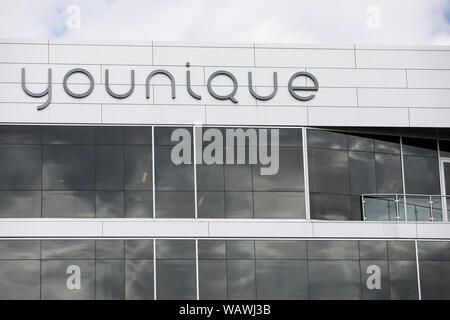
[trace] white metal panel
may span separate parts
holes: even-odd
[[[413,88],[450,88],[450,70],[407,70],[408,80],[408,87]]]
[[[48,45],[41,44],[19,43],[0,43],[0,62],[5,63],[48,63]]]

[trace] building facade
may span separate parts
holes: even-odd
[[[7,41],[0,42],[0,299],[450,299],[450,47],[308,46],[304,45],[139,43]]]

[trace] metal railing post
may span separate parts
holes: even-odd
[[[430,213],[430,219],[433,223],[434,222],[433,207],[433,202],[431,194],[429,197]]]
[[[367,218],[365,214],[365,202],[364,195],[361,195],[362,207],[363,221],[367,221]]]
[[[395,198],[396,210],[396,220],[397,222],[400,221],[399,210],[399,205],[398,194],[395,194]]]

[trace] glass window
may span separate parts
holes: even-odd
[[[93,144],[95,135],[94,134],[94,127],[83,127],[71,126],[73,127],[65,126],[43,126],[43,144]]]
[[[415,261],[389,261],[389,271],[391,294],[391,299],[396,300],[407,300],[411,299],[416,300],[418,299],[418,293],[417,280],[416,265]]]
[[[152,151],[151,147],[141,146],[125,146],[125,188],[128,190],[152,190]]]
[[[286,260],[295,259],[306,259],[307,257],[306,241],[301,241],[297,240],[293,241],[289,240],[259,240],[255,242],[256,256],[257,259],[264,259],[268,260],[273,259],[282,259]]]
[[[225,212],[227,218],[253,218],[253,192],[225,192],[225,206],[226,214]]]
[[[156,217],[159,218],[195,218],[195,208],[194,191],[158,191],[155,193]]]
[[[5,125],[0,127],[0,144],[41,144],[41,127],[37,126],[11,126]]]
[[[22,145],[0,145],[0,189],[5,190],[39,190],[41,187],[41,147],[32,145],[28,146]]]
[[[404,156],[405,185],[406,193],[411,194],[416,194],[435,195],[440,194],[440,186],[438,162],[436,158],[432,158],[409,156]]]
[[[348,148],[347,135],[341,133],[329,131],[308,129],[307,133],[308,133],[307,139],[308,141],[308,147],[313,148],[317,148],[338,149],[347,150]]]
[[[96,218],[124,218],[124,191],[96,191]]]
[[[311,215],[311,219],[336,220],[351,220],[351,204],[350,197],[345,195],[322,194],[320,193],[310,193],[310,199],[311,207],[310,205]]]
[[[41,218],[41,191],[0,191],[0,218]]]
[[[418,156],[431,157],[437,158],[437,141],[429,139],[420,139],[416,138],[402,137],[403,150],[403,154],[406,155]]]
[[[0,260],[0,300],[14,300],[18,299],[31,300],[38,300],[40,297],[40,260],[29,260],[25,261],[21,260]]]
[[[277,174],[273,175],[261,175],[260,172],[261,168],[266,166],[256,165],[253,166],[253,183],[255,191],[304,191],[303,162],[302,149],[286,148],[279,148],[279,169]]]
[[[152,128],[150,127],[124,127],[125,144],[134,145],[152,145]]]
[[[450,241],[418,241],[418,252],[419,260],[450,260]]]
[[[274,299],[291,300],[308,299],[308,281],[307,264],[306,260],[256,260],[256,279],[257,297],[261,300],[270,300]]]
[[[225,241],[223,240],[199,240],[198,243],[198,253],[199,259],[225,259],[226,257],[226,248]]]
[[[359,241],[359,246],[360,258],[366,260],[386,260],[387,258],[387,242],[385,241],[373,241],[368,240],[364,241]]]
[[[348,195],[350,188],[348,154],[346,151],[322,149],[309,149],[308,153],[310,192],[344,193]]]
[[[154,289],[153,260],[126,260],[125,275],[125,282],[126,300],[154,300]]]
[[[157,259],[195,259],[195,240],[167,240],[157,239],[156,242],[156,255]]]
[[[225,173],[225,189],[229,191],[252,191],[252,165],[225,165],[224,171]]]
[[[153,240],[151,239],[144,239],[140,240],[126,240],[125,243],[125,251],[126,259],[153,259]]]
[[[66,145],[45,145],[43,148],[43,190],[92,190],[95,188],[94,157],[94,146]]]
[[[198,214],[198,218],[225,218],[225,204],[224,193],[223,191],[215,192],[209,192],[199,191],[197,196],[198,198],[197,202]]]
[[[383,136],[383,137],[380,136],[376,138],[375,143],[375,152],[379,153],[383,153],[400,154],[400,138],[398,137]]]
[[[390,289],[389,278],[388,261],[384,260],[360,260],[361,275],[361,279],[362,299],[367,300],[390,300]]]
[[[304,192],[254,192],[254,208],[255,218],[266,218],[289,219],[289,218],[296,219],[305,219],[305,207]]]
[[[107,145],[114,144],[123,144],[123,128],[121,127],[96,127],[95,130],[95,140],[96,144],[103,144]]]
[[[339,260],[308,260],[309,285],[310,295],[310,299],[336,299],[340,300],[353,299],[361,299],[360,272],[359,261]]]
[[[308,258],[311,259],[359,259],[358,245],[358,241],[338,240],[316,240],[312,241],[308,241]]]
[[[124,260],[97,260],[95,266],[96,292],[96,300],[105,300],[107,299],[112,300],[120,300],[125,298],[125,275]]]
[[[226,260],[199,260],[199,298],[202,300],[227,300],[227,290],[226,267]]]
[[[205,191],[219,191],[224,190],[224,165],[208,164],[198,164],[196,169],[197,173],[197,186],[198,190]]]
[[[187,135],[191,138],[186,141],[182,141],[183,145],[187,145],[188,144],[192,145],[193,138],[192,129],[191,127],[155,127],[155,145],[160,146],[172,146],[178,144],[180,141],[177,140],[173,141],[171,139],[173,132],[178,129],[183,129],[181,130],[188,133]]]
[[[400,156],[387,154],[376,153],[375,156],[376,180],[377,188],[377,193],[402,193],[402,186],[401,163]]]
[[[251,300],[256,299],[256,292],[255,269],[255,260],[227,260],[227,268],[228,290],[228,300]]]
[[[40,259],[40,252],[41,248],[39,240],[0,240],[0,260],[7,259],[19,259],[23,260],[36,259]]]
[[[177,165],[173,162],[171,157],[172,147],[155,147],[155,182],[157,190],[194,190],[194,183],[192,154],[191,153],[190,164],[181,164]]]
[[[420,278],[422,299],[429,300],[450,300],[450,261],[420,261]]]
[[[230,241],[226,241],[227,257],[227,259],[254,259],[255,257],[255,245],[253,240],[228,240]]]
[[[41,298],[44,300],[95,300],[95,260],[46,260],[42,262],[41,289]]]
[[[109,260],[116,259],[124,259],[125,252],[124,251],[124,241],[122,240],[96,240],[96,259],[111,259]]]
[[[376,185],[375,162],[374,153],[358,152],[349,152],[349,170],[350,178],[351,194],[358,195],[372,193],[376,193]]]
[[[124,167],[123,158],[123,146],[104,146],[96,146],[95,151],[95,174],[96,188],[102,190],[122,190],[123,188]]]
[[[95,259],[95,240],[43,240],[42,243],[42,259]]]
[[[359,135],[353,134],[349,134],[348,137],[349,150],[353,151],[357,151],[374,152],[374,141],[372,137],[370,136]]]
[[[195,300],[197,296],[196,291],[196,265],[195,260],[157,260],[156,270],[157,284],[156,286],[157,290],[157,298],[163,300]]]
[[[46,191],[42,193],[42,199],[43,203],[42,208],[42,217],[47,218],[84,218],[95,217],[95,192],[91,191]]]
[[[389,260],[415,260],[415,246],[413,241],[388,241],[388,254]]]
[[[125,218],[153,218],[153,195],[152,191],[125,191]]]

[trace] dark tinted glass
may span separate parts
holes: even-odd
[[[402,139],[403,149],[403,154],[406,155],[418,156],[431,157],[437,158],[437,140],[423,139],[403,137]]]
[[[387,242],[385,241],[371,241],[367,240],[369,241],[359,241],[359,244],[360,258],[366,260],[386,260],[387,258]]]
[[[348,138],[349,150],[356,151],[374,152],[374,142],[373,138],[364,136],[356,135],[348,135]]]
[[[154,300],[154,285],[153,264],[153,260],[126,260],[125,265],[125,282],[126,299],[131,300]]]
[[[255,245],[253,240],[229,240],[231,241],[226,241],[227,255],[227,259],[254,259],[255,257]]]
[[[351,204],[350,197],[345,195],[322,194],[320,193],[310,193],[310,201],[311,219],[338,220],[351,220]]]
[[[195,214],[195,209],[194,192],[174,191],[157,191],[155,194],[155,198],[156,212],[155,214],[157,218],[194,218]]]
[[[344,193],[348,194],[350,189],[348,154],[346,151],[321,149],[309,149],[308,153],[310,192]]]
[[[312,241],[308,241],[308,258],[311,259],[359,259],[358,245],[358,241],[336,240],[316,240]]]
[[[32,145],[28,146],[22,145],[0,145],[0,189],[5,190],[38,190],[41,186],[41,147]]]
[[[152,143],[152,128],[150,127],[125,127],[124,130],[124,136],[125,144],[140,145],[151,145]]]
[[[287,240],[261,240],[255,241],[256,257],[258,259],[288,259],[307,259],[307,254],[306,241],[301,241],[297,240],[293,241]]]
[[[436,158],[419,157],[411,156],[404,156],[405,185],[406,193],[413,194],[435,195],[440,194],[440,190],[439,173],[438,162]]]
[[[388,254],[389,260],[415,260],[415,249],[414,242],[412,241],[388,241]]]
[[[401,193],[403,188],[402,189],[402,184],[401,163],[400,156],[394,155],[377,153],[375,156],[376,178],[377,193]]]
[[[225,202],[226,214],[225,212],[227,218],[253,218],[253,192],[225,192]]]
[[[126,240],[125,243],[125,249],[126,259],[153,259],[153,240],[151,239],[144,239],[140,240]]]
[[[21,259],[25,260],[32,259],[40,259],[40,254],[41,246],[39,240],[0,240],[0,260],[9,259]]]
[[[123,144],[123,128],[121,127],[96,127],[95,130],[95,143],[98,144]]]
[[[96,188],[102,190],[123,190],[124,165],[123,146],[110,146],[96,146],[95,151],[95,176]]]
[[[42,243],[42,259],[95,259],[95,240],[43,240]]]
[[[199,191],[197,196],[198,198],[197,204],[198,214],[198,218],[225,218],[225,204],[224,193],[223,191],[215,192],[207,192]]]
[[[308,142],[308,147],[316,148],[339,149],[347,150],[348,148],[347,135],[345,134],[334,132],[322,130],[315,130],[309,129],[307,138]]]
[[[193,139],[192,138],[192,128],[188,127],[155,127],[155,145],[160,146],[172,146],[180,143],[184,145],[192,144]],[[176,129],[183,129],[177,131],[174,135],[174,139],[177,133],[186,134],[182,136],[187,138],[187,140],[179,139],[178,138],[172,141],[172,135]]]
[[[157,259],[195,259],[195,240],[156,240],[156,255]]]
[[[93,190],[95,186],[94,146],[64,145],[47,145],[43,147],[43,189],[48,190]]]
[[[202,191],[206,190],[207,191],[217,191],[224,190],[224,169],[223,165],[210,164],[198,164],[196,169],[197,171],[197,189]]]
[[[198,241],[198,255],[199,259],[225,259],[226,257],[226,245],[224,240],[202,240]]]
[[[376,193],[376,185],[375,162],[374,153],[356,152],[349,152],[349,164],[350,178],[351,194],[359,195],[363,194],[372,193]]]
[[[151,147],[141,146],[125,146],[125,188],[128,190],[152,190],[152,151]]]
[[[95,196],[95,192],[91,191],[46,191],[42,193],[42,217],[47,218],[82,218],[95,217],[95,204],[96,200]]]
[[[305,207],[304,192],[254,192],[254,212],[255,218],[297,219],[305,219]]]
[[[231,191],[252,191],[252,165],[225,165],[225,189]]]
[[[190,158],[191,159],[190,164],[181,164],[177,165],[173,162],[171,157],[172,147],[155,147],[155,182],[157,190],[194,190],[194,180],[192,154]]]
[[[395,300],[418,299],[417,275],[416,270],[416,265],[415,261],[389,261],[389,271],[391,294],[391,299]]]
[[[100,260],[96,262],[95,266],[96,298],[98,300],[120,300],[125,298],[125,262],[122,260]]]
[[[37,126],[0,126],[0,144],[41,144],[41,128]]]
[[[156,276],[157,282],[157,298],[163,300],[173,299],[180,300],[196,300],[196,271],[195,260],[157,260],[156,270],[157,270]]]
[[[450,260],[450,242],[444,241],[418,241],[418,252],[419,260]]]
[[[422,299],[445,300],[450,300],[450,261],[420,261],[420,279],[421,287]]]
[[[199,260],[199,298],[202,300],[223,300],[227,299],[227,289],[226,266],[226,260]]]
[[[153,195],[152,191],[125,191],[125,218],[153,218]]]
[[[255,260],[227,260],[227,268],[228,290],[228,300],[256,299],[256,292],[255,269]]]
[[[0,191],[0,218],[41,218],[41,191]]]
[[[94,127],[73,127],[53,126],[48,127],[43,127],[43,144],[94,144]]]
[[[122,240],[96,240],[96,259],[110,260],[113,259],[121,259],[123,260],[125,256],[124,247],[124,241]]]
[[[256,263],[256,281],[257,295],[258,299],[265,300],[277,299],[288,300],[308,299],[308,285],[307,260],[258,260]]]
[[[361,275],[361,279],[362,299],[367,300],[386,300],[390,299],[390,287],[389,278],[388,261],[384,260],[360,260]]]
[[[361,299],[360,274],[359,261],[353,261],[337,260],[333,261],[319,260],[309,260],[308,264],[310,299]]]
[[[376,138],[375,143],[375,152],[381,153],[385,153],[400,154],[400,141],[399,137],[389,137],[385,136],[387,137],[380,137]]]
[[[17,299],[36,300],[40,298],[40,261],[38,260],[25,261],[21,260],[0,260],[0,300],[13,300]]]
[[[124,191],[96,191],[96,218],[124,218]]]
[[[95,300],[95,260],[49,260],[47,261],[42,261],[41,290],[41,299],[46,300]],[[70,275],[80,278],[80,289],[69,289],[66,284],[75,285],[75,281],[67,281]]]

